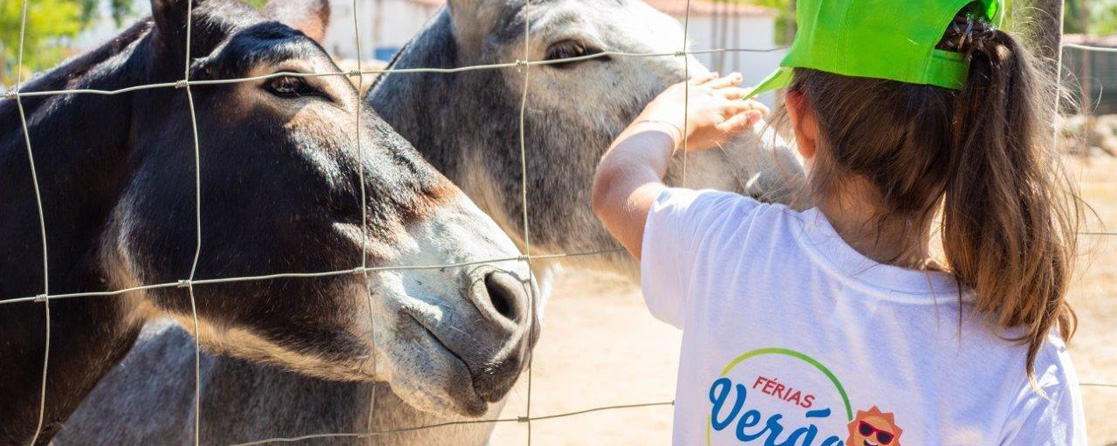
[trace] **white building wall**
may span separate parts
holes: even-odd
[[[402,0],[358,0],[358,22],[362,60],[376,59],[378,54],[383,58],[388,51],[397,50],[409,41],[429,20],[439,8],[433,6]],[[347,0],[333,0],[331,4],[330,26],[325,39],[324,47],[338,57],[345,59],[356,59],[358,54],[353,21],[353,3]]]

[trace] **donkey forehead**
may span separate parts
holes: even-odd
[[[554,33],[567,34],[580,33],[593,35],[619,47],[645,46],[658,47],[655,43],[646,41],[669,39],[677,46],[683,30],[676,20],[638,0],[529,0],[528,2],[518,1],[507,2],[493,14],[499,20],[485,20],[484,14],[477,14],[475,26],[482,26],[486,23],[493,23],[488,39],[502,42],[517,41],[523,38],[523,18],[528,15],[532,30],[542,37]]]
[[[278,22],[268,21],[247,26],[231,34],[227,42],[215,51],[212,59],[202,62],[218,64],[224,68],[236,71],[247,71],[261,64],[277,64],[287,60],[298,59],[314,59],[329,60],[328,56],[320,46],[302,33]]]

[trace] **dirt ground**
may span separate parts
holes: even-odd
[[[620,277],[570,269],[561,278],[546,311],[544,330],[534,363],[531,404],[533,417],[575,411],[599,406],[671,401],[673,397],[681,332],[652,318],[644,307],[639,290]],[[1081,382],[1117,385],[1117,241],[1117,236],[1085,235],[1082,241],[1088,251],[1070,297],[1080,317],[1080,328],[1070,347]],[[532,422],[532,446],[584,445],[670,445],[671,409],[670,405],[600,412]],[[1074,160],[1072,166],[1081,181],[1083,197],[1095,210],[1100,218],[1090,218],[1088,230],[1117,232],[1117,160],[1107,157],[1095,157],[1085,160]],[[1117,446],[1117,387],[1083,386],[1083,392],[1091,445]],[[527,423],[507,423],[496,426],[492,446],[525,446],[527,437]],[[524,416],[528,389],[524,378],[510,397],[502,417]]]

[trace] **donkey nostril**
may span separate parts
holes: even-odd
[[[521,310],[520,306],[523,300],[525,292],[519,281],[515,279],[512,275],[502,272],[491,272],[485,275],[484,282],[488,297],[493,307],[497,313],[506,318],[513,321],[519,321]]]

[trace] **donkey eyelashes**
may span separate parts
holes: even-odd
[[[265,89],[275,96],[287,99],[293,99],[306,96],[325,97],[323,93],[312,86],[303,77],[293,76],[280,76],[268,80],[264,85]]]
[[[570,39],[566,39],[552,44],[547,48],[544,59],[547,61],[557,61],[565,59],[599,54],[603,52],[601,49],[588,45],[581,41]],[[577,61],[572,61],[552,63],[547,65],[556,68],[569,68],[582,61],[582,59]],[[608,59],[604,56],[599,59]]]

